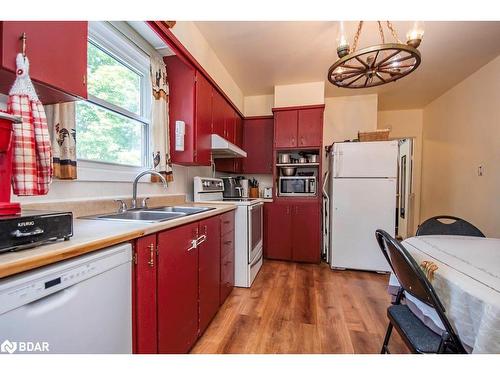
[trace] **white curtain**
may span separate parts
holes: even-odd
[[[169,118],[168,113],[169,91],[167,75],[165,64],[161,58],[151,57],[151,64],[150,69],[152,88],[152,144],[154,165],[154,169],[165,176],[168,182],[173,181],[173,172],[170,157]]]

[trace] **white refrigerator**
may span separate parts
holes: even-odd
[[[329,258],[331,268],[342,269],[354,269],[384,272],[391,270],[377,243],[375,237],[375,229],[383,229],[394,237],[395,231],[398,150],[398,141],[381,141],[379,142],[353,142],[335,143],[332,148],[330,156],[330,235]]]

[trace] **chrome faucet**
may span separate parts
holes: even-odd
[[[168,187],[168,183],[166,180],[163,175],[156,171],[151,169],[152,170],[146,170],[142,172],[139,173],[135,178],[133,184],[133,194],[131,204],[131,209],[139,208],[137,206],[137,185],[140,178],[145,175],[149,174],[158,176],[162,181],[165,188]],[[143,202],[143,206],[144,204],[145,206],[147,197]]]

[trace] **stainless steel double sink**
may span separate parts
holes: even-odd
[[[98,215],[93,216],[83,217],[85,219],[101,220],[120,221],[129,221],[152,222],[161,222],[183,217],[209,211],[215,209],[212,207],[198,207],[176,206],[164,206],[166,207],[130,209],[124,212]]]

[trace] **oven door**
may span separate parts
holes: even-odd
[[[248,264],[251,264],[255,259],[255,258],[262,249],[263,245],[263,202],[255,204],[248,207],[248,252],[249,250],[248,259]]]

